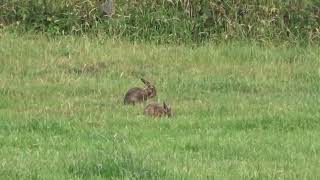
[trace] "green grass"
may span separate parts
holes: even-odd
[[[52,38],[48,39],[43,36],[27,35],[19,36],[2,32],[0,41],[0,179],[320,179],[320,173],[320,51],[319,47],[259,46],[252,43],[234,43],[215,45],[208,44],[200,47],[182,46],[169,46],[83,38],[71,36]],[[134,86],[142,86],[139,77],[143,77],[155,83],[159,95],[151,101],[167,101],[172,107],[175,114],[173,118],[153,119],[142,115],[144,104],[133,107],[123,105],[123,96],[127,89]]]

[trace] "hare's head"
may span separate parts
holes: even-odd
[[[169,106],[164,102],[163,101],[163,105],[164,113],[169,117],[171,117],[172,116],[171,111],[171,107]]]
[[[154,85],[153,85],[148,81],[142,78],[141,77],[141,81],[145,84],[145,88],[144,88],[147,93],[147,96],[151,98],[155,96],[156,96],[156,89]]]

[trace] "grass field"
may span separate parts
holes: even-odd
[[[320,179],[320,47],[259,46],[252,43],[228,43],[217,45],[204,45],[200,47],[186,46],[170,46],[147,44],[136,44],[120,41],[102,40],[71,36],[47,39],[43,36],[26,35],[20,36],[1,32],[0,41],[0,179],[246,179]],[[171,105],[175,114],[173,118],[153,119],[142,114],[145,104],[134,106],[123,106],[123,96],[127,89],[134,86],[142,86],[139,77],[143,77],[155,83],[159,95],[151,101],[166,101]]]

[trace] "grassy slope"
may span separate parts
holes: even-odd
[[[299,48],[270,47],[264,48],[243,43],[215,46],[211,45],[195,48],[182,46],[170,47],[119,42],[91,40],[86,38],[63,37],[53,40],[48,40],[44,37],[27,36],[19,37],[3,32],[0,39],[0,178],[39,178],[44,179],[97,178],[182,179],[215,179],[315,179],[320,177],[319,167],[320,163],[320,121],[320,52],[319,47]],[[129,87],[142,85],[138,79],[141,75],[156,83],[158,90],[158,96],[155,100],[165,100],[174,107],[175,118],[155,120],[145,117],[141,114],[144,105],[133,107],[122,106],[122,96]],[[91,65],[102,61],[107,66]]]

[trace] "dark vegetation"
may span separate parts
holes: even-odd
[[[309,43],[317,43],[320,39],[320,0],[293,0],[289,1],[269,0],[258,1],[248,0],[139,0],[114,0],[114,12],[112,17],[103,17],[99,11],[98,6],[103,2],[96,0],[1,0],[0,9],[0,27],[20,32],[34,32],[49,33],[50,35],[79,34],[101,35],[105,37],[122,38],[132,40],[142,40],[153,41],[161,43],[175,42],[201,42],[209,40],[214,41],[220,41],[238,39],[249,39],[262,42],[279,41],[283,41]]]

